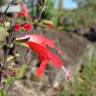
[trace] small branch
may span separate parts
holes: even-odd
[[[10,7],[8,3],[7,9],[6,7],[4,14],[6,15],[9,8]]]
[[[44,1],[44,3],[42,7],[41,11],[38,18],[38,21],[41,21],[41,18],[44,11],[46,7],[47,1],[48,0]]]

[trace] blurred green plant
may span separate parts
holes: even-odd
[[[0,92],[0,96],[4,96],[6,95],[2,92]]]
[[[84,59],[83,66],[80,70],[80,72],[78,72],[78,73],[74,75],[73,79],[74,80],[70,82],[70,83],[64,90],[61,94],[61,96],[95,96],[96,94],[96,90],[95,92],[96,88],[95,85],[96,87],[96,81],[95,83],[96,79],[96,46],[95,49],[93,52],[92,56],[91,58],[89,54],[91,53],[87,52],[90,50],[86,50],[88,51],[85,53]]]
[[[53,14],[54,16],[54,12],[55,8],[54,10],[54,4],[53,0],[48,0],[47,2],[47,6],[46,10],[43,15],[44,17],[44,18],[48,19],[52,18]]]
[[[0,0],[0,6],[3,5],[5,0]]]

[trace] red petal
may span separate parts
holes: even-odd
[[[55,43],[51,40],[39,35],[27,35],[23,36],[17,39],[21,39],[30,38],[29,42],[30,41],[31,41],[44,46],[46,47],[47,44],[48,46],[53,48],[57,50],[60,55],[61,53],[61,51],[56,47]]]
[[[52,61],[52,65],[56,68],[59,69],[63,66],[63,63],[55,54],[48,50],[48,54],[51,61]]]
[[[37,69],[36,72],[37,76],[40,77],[44,71],[47,63],[48,61],[48,57],[46,48],[45,48],[42,46],[33,42],[27,42],[27,43],[31,49],[37,53],[41,62],[40,66],[41,67]]]
[[[25,24],[24,23],[23,27],[25,31],[31,31],[32,29],[32,28],[31,24],[27,24],[29,23]]]
[[[20,24],[15,24],[14,27],[16,31],[20,31],[21,29],[21,28]]]
[[[47,49],[43,47],[43,46],[33,42],[27,42],[27,43],[31,49],[37,53],[39,55],[40,59],[42,59],[42,61],[48,59],[47,50]],[[41,58],[41,57],[42,57],[43,58]]]
[[[39,54],[40,59],[44,59],[42,60],[46,59],[45,60],[47,59],[48,61],[49,59],[54,63],[52,63],[55,67],[59,69],[60,68],[61,68],[63,63],[62,62],[57,56],[50,51],[46,49],[46,48],[41,45],[31,42],[27,42],[27,43],[30,47],[31,49],[35,51],[35,52]],[[42,57],[43,58],[41,58],[41,57]]]
[[[35,51],[38,55],[41,62],[40,68],[38,68],[36,72],[38,77],[40,77],[42,74],[45,68],[47,63],[49,60],[52,61],[52,65],[56,68],[58,69],[62,68],[66,74],[67,79],[70,79],[71,77],[68,71],[63,65],[62,61],[53,53],[52,52],[41,45],[33,42],[27,42],[27,43],[31,49]]]
[[[42,61],[39,68],[37,68],[36,73],[37,76],[40,77],[44,71],[46,67],[46,65],[48,61],[49,60],[44,60],[46,61]]]

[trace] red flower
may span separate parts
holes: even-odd
[[[20,24],[15,24],[14,27],[16,31],[20,31],[21,29],[21,28]]]
[[[21,27],[26,31],[31,31],[32,29],[32,28],[31,24],[25,23],[27,24],[25,24]]]
[[[20,40],[28,38],[30,39],[26,42],[25,42],[29,47],[30,48],[38,54],[39,59],[41,62],[39,69],[38,67],[36,73],[38,77],[40,77],[44,71],[46,67],[46,64],[50,61],[51,61],[50,64],[51,62],[53,66],[58,69],[62,68],[65,72],[68,80],[69,78],[70,80],[70,74],[69,73],[63,65],[62,61],[53,53],[45,46],[47,45],[51,47],[57,49],[60,54],[60,52],[56,47],[54,43],[50,40],[44,37],[37,35],[27,35],[23,36],[19,38],[16,39],[19,40]]]

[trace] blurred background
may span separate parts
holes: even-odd
[[[65,65],[69,70],[72,75],[72,80],[68,81],[65,79],[65,75],[61,68],[61,70],[57,70],[51,67],[52,66],[47,66],[46,70],[42,77],[38,79],[35,75],[35,71],[34,71],[36,67],[40,63],[36,58],[36,54],[30,51],[29,52],[25,58],[26,53],[23,52],[27,51],[23,48],[19,47],[22,57],[18,59],[20,59],[22,63],[26,63],[26,65],[21,69],[22,71],[20,75],[22,75],[20,79],[14,82],[14,83],[8,94],[10,94],[7,96],[96,96],[96,45],[96,0],[48,0],[47,3],[46,12],[45,10],[42,16],[42,19],[47,20],[49,20],[53,22],[54,28],[52,27],[46,28],[42,28],[40,27],[36,29],[35,30],[34,34],[40,34],[44,35],[44,36],[54,40],[54,41],[63,53],[64,55],[60,57],[64,63]],[[31,18],[34,18],[38,12],[38,8],[37,6],[32,4],[33,1],[39,1],[37,0],[23,0],[26,5],[27,5]],[[12,5],[8,10],[7,15],[10,17],[14,16],[15,13],[20,11],[20,6],[18,5]],[[0,0],[0,13],[3,13],[11,0]],[[0,33],[0,37],[4,36],[4,34]],[[19,22],[18,19],[17,22]]]

